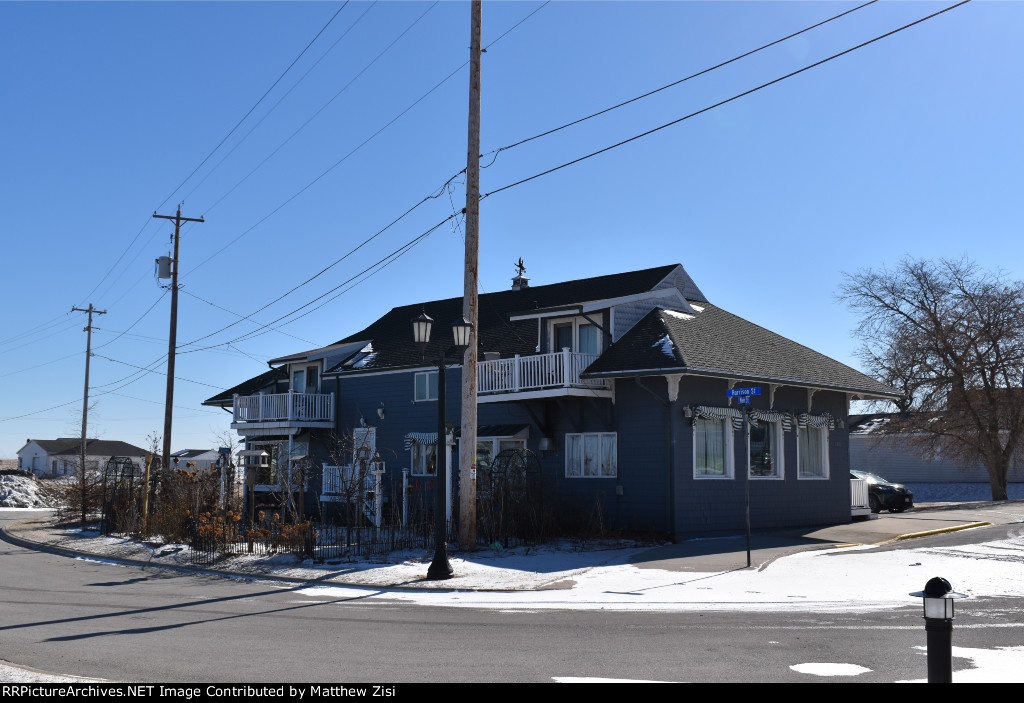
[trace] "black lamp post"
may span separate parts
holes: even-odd
[[[446,511],[447,485],[446,477],[447,469],[447,450],[445,407],[446,400],[445,387],[445,371],[447,363],[462,363],[462,358],[446,358],[448,351],[460,353],[468,346],[472,324],[461,317],[452,323],[454,348],[449,350],[440,350],[438,357],[438,426],[436,452],[435,508],[434,513],[435,554],[427,573],[427,580],[438,580],[452,578],[453,570],[448,559],[446,539],[447,528]],[[412,320],[414,340],[421,353],[421,358],[425,358],[427,345],[430,340],[433,319],[424,313]]]
[[[928,683],[952,683],[952,622],[954,618],[954,600],[967,596],[952,591],[952,586],[945,578],[935,577],[928,581],[923,591],[912,593],[908,595],[923,598],[926,635]]]

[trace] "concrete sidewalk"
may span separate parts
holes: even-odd
[[[888,513],[873,515],[871,519],[833,526],[754,532],[751,537],[751,562],[753,566],[762,568],[779,558],[802,551],[857,545],[876,545],[894,541],[927,537],[931,535],[978,527],[1024,522],[1024,501],[949,503],[924,504],[904,513]],[[629,560],[634,566],[685,572],[719,572],[746,567],[746,540],[744,534],[718,537],[697,538],[652,549]]]
[[[86,536],[52,525],[46,517],[11,522],[3,528],[4,539],[21,546],[81,557],[115,560],[142,566],[160,566],[227,575],[379,588],[489,590],[543,590],[566,587],[566,580],[594,568],[625,562],[635,567],[676,572],[720,573],[746,568],[746,542],[744,534],[702,537],[648,549],[632,548],[601,549],[584,552],[566,550],[563,557],[554,559],[550,550],[534,550],[534,555],[506,559],[482,551],[472,555],[452,554],[459,578],[433,582],[422,580],[430,557],[401,564],[339,563],[316,567],[287,556],[256,558],[228,558],[211,567],[192,567],[179,545],[145,545],[137,542]],[[847,545],[880,544],[964,529],[1024,522],[1024,501],[923,505],[907,513],[878,515],[871,519],[842,525],[752,533],[751,565],[762,570],[775,560],[798,552]],[[486,576],[474,577],[475,569],[486,570]]]

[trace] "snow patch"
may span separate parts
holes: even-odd
[[[790,666],[790,669],[800,673],[825,677],[828,676],[854,676],[873,671],[871,669],[854,664],[832,663],[806,663]]]
[[[953,683],[1024,683],[1024,669],[1020,666],[1024,658],[1024,646],[998,647],[994,649],[965,648],[953,646],[952,657],[969,659],[975,668],[953,671]],[[897,683],[925,683],[927,680],[900,681]],[[926,654],[926,646],[913,648]]]
[[[665,335],[651,345],[652,348],[659,347],[661,348],[662,353],[671,358],[675,358],[674,350],[675,348],[673,343],[667,334]]]
[[[0,475],[0,507],[13,508],[34,508],[47,507],[47,502],[40,493],[38,481],[34,478],[17,475]]]

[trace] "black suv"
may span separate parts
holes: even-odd
[[[913,507],[913,492],[902,484],[892,483],[881,477],[871,473],[857,470],[851,470],[852,477],[866,481],[868,485],[869,499],[869,505],[872,513],[878,513],[882,510],[890,510],[894,512],[901,512]]]

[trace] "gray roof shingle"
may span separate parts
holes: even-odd
[[[899,392],[848,366],[706,302],[701,302],[693,308],[698,311],[693,315],[661,309],[654,309],[613,345],[584,372],[584,377],[631,375],[637,373],[678,373],[788,383],[889,397],[899,397]]]

